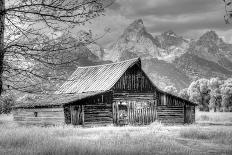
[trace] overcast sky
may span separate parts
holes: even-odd
[[[144,22],[147,31],[153,35],[159,34],[163,32],[171,29],[179,35],[181,35],[187,38],[192,38],[196,39],[207,30],[213,30],[217,31],[218,35],[222,37],[226,41],[232,43],[232,24],[225,24],[223,16],[224,16],[224,5],[222,0],[116,0],[113,5],[108,8],[105,13],[107,15],[96,18],[92,23],[84,27],[87,29],[91,29],[93,33],[98,34],[103,34],[105,28],[109,28],[111,29],[110,33],[100,40],[99,41],[102,45],[106,45],[114,41],[122,34],[124,29],[132,22],[137,19],[141,18]]]

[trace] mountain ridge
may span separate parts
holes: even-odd
[[[224,42],[222,38],[219,37],[215,31],[211,30],[204,33],[198,39],[190,40],[178,35],[171,30],[164,32],[159,35],[153,36],[147,31],[141,18],[133,22],[125,29],[120,37],[107,49],[104,52],[103,60],[118,61],[124,60],[136,57],[141,57],[143,63],[144,69],[154,80],[153,82],[162,88],[166,85],[174,85],[179,90],[188,86],[192,80],[203,77],[208,78],[217,76],[223,78],[231,77],[232,73],[232,44]]]

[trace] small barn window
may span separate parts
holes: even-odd
[[[38,112],[34,112],[34,117],[38,117]]]

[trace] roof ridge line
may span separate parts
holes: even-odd
[[[110,65],[117,64],[129,61],[136,60],[137,59],[138,60],[141,58],[139,57],[131,59],[130,59],[118,62],[111,63],[98,65],[88,66],[80,66],[77,68],[85,68],[94,67],[105,66]]]

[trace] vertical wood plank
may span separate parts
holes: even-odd
[[[85,117],[84,112],[84,105],[82,105],[82,124],[84,127],[85,124],[85,122],[84,115]]]
[[[155,107],[153,107],[153,114],[152,119],[154,123],[156,115]]]
[[[129,125],[131,121],[130,110],[130,102],[127,102],[127,113],[128,117],[127,115],[128,119],[128,123]]]
[[[142,116],[143,126],[145,123],[145,109],[143,107],[142,112]]]
[[[70,108],[71,122],[72,125],[73,123],[73,117],[72,106],[68,107]]]
[[[136,110],[135,107],[135,102],[133,100],[133,118],[134,116],[133,124],[136,124],[136,118],[137,120],[135,111]]]
[[[145,111],[145,121],[146,119],[145,124],[148,124],[148,118],[147,111],[148,113],[148,108],[146,108]]]
[[[112,106],[112,110],[113,120],[113,124],[115,124],[115,108],[114,107],[115,103],[113,101]]]
[[[117,108],[116,112],[117,116],[116,120],[116,124],[119,125],[119,112],[118,101],[116,104],[116,110]]]
[[[166,99],[167,95],[165,93],[164,96],[164,105],[167,105],[167,97]]]

